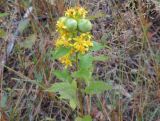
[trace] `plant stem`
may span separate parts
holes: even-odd
[[[79,107],[80,113],[79,111],[79,116],[83,116],[84,115],[83,108],[83,95],[81,90],[82,86],[82,84],[80,80],[78,78],[77,81],[77,90],[78,88],[77,93],[79,103]],[[77,72],[79,68],[78,63],[78,53],[76,53],[76,70]]]
[[[76,70],[77,72],[79,67],[78,66],[78,53],[76,53]]]
[[[86,97],[86,101],[87,113],[88,114],[90,115],[91,111],[90,108],[91,110],[91,99],[90,95],[87,95]]]

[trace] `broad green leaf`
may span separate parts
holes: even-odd
[[[53,59],[57,59],[67,54],[70,50],[70,48],[63,47],[59,47],[61,48],[57,48],[54,52],[53,50],[52,57]]]
[[[25,29],[27,28],[29,23],[29,19],[25,19],[21,21],[20,22],[18,26],[18,29],[21,34],[24,30]]]
[[[9,15],[9,13],[0,13],[0,18],[3,17],[5,17]]]
[[[89,85],[85,88],[85,92],[88,94],[99,94],[105,91],[105,90],[109,90],[112,89],[112,86],[108,85],[106,82],[100,81],[91,81]]]
[[[28,37],[22,42],[17,43],[21,46],[19,47],[22,47],[28,49],[32,49],[32,46],[35,44],[37,36],[35,35],[37,34],[33,34]]]
[[[94,57],[94,61],[104,61],[108,60],[108,56],[100,55],[101,56],[96,56]]]
[[[76,83],[74,80],[72,83],[64,82],[56,83],[54,84],[48,89],[45,91],[54,92],[58,92],[60,94],[60,98],[62,99],[66,99],[69,100],[70,106],[73,108],[71,109],[75,109],[76,108],[78,103],[76,95],[76,91],[77,87],[76,88]]]
[[[77,121],[82,121],[84,120],[80,117],[78,117],[74,120]]]
[[[87,69],[92,67],[93,57],[91,54],[88,54],[80,56],[79,61],[79,66],[82,70],[82,68]]]
[[[89,50],[93,51],[97,51],[100,50],[104,48],[104,44],[103,46],[102,44],[95,41],[93,41],[93,47]]]
[[[92,121],[92,119],[90,115],[87,115],[83,117],[84,118],[78,117],[76,119],[76,121]]]
[[[51,87],[46,90],[50,92],[55,92],[64,91],[68,89],[71,90],[76,89],[76,85],[73,85],[67,82],[58,82],[60,83],[56,82],[58,83],[54,83]]]
[[[85,55],[80,55],[79,58],[79,70],[73,73],[73,77],[81,79],[85,79],[83,80],[88,81],[91,79],[92,72],[92,68],[93,56],[91,54],[87,54]]]
[[[91,79],[92,71],[89,69],[85,69],[83,68],[73,73],[73,77],[75,78],[84,79],[85,81],[89,81]]]
[[[59,70],[54,70],[53,73],[59,80],[71,82],[71,78],[72,79],[70,74],[67,69],[65,69],[61,71]]]
[[[6,34],[6,32],[2,29],[0,29],[0,38],[3,38]]]

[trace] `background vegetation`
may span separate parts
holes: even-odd
[[[93,25],[92,33],[94,36],[94,40],[106,46],[104,49],[93,53],[95,55],[107,55],[107,60],[103,62],[95,62],[94,72],[93,75],[96,80],[101,80],[112,86],[112,90],[99,94],[93,96],[90,114],[95,121],[160,121],[160,2],[157,0],[0,0],[0,103],[0,120],[5,121],[74,121],[75,119],[76,112],[68,105],[66,100],[59,100],[56,94],[54,93],[45,92],[42,87],[49,87],[54,83],[59,81],[52,72],[56,69],[61,69],[64,67],[57,61],[53,61],[51,57],[51,53],[54,48],[54,42],[58,35],[55,27],[57,19],[64,14],[64,12],[68,7],[80,5],[86,8],[89,12],[88,20],[89,18]],[[83,107],[88,106],[87,103]]]

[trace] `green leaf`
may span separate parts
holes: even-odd
[[[0,13],[0,18],[3,17],[5,17],[9,15],[9,13]]]
[[[93,47],[89,50],[93,51],[97,51],[100,50],[104,48],[104,44],[103,46],[102,44],[95,41],[93,41]]]
[[[37,34],[33,34],[31,35],[24,40],[25,41],[21,42],[17,43],[21,46],[20,47],[28,49],[32,49],[32,46],[35,44],[37,36],[35,35]]]
[[[83,79],[86,81],[89,81],[91,79],[92,71],[89,69],[85,69],[83,68],[77,71],[72,74],[74,78]]]
[[[18,26],[18,29],[21,34],[24,30],[25,29],[26,29],[29,23],[29,19],[27,19],[20,21],[20,22]]]
[[[73,73],[73,77],[75,78],[84,79],[85,81],[89,81],[91,79],[92,73],[92,68],[93,56],[91,54],[87,54],[85,55],[80,55],[79,58],[79,70]]]
[[[29,0],[21,0],[22,3],[20,4],[25,8],[29,8],[30,5],[31,7],[30,2]]]
[[[6,94],[5,93],[2,97],[1,101],[0,102],[0,106],[1,108],[5,108],[6,107],[7,99],[8,98]]]
[[[159,63],[160,65],[160,54],[157,52],[154,57],[158,64]]]
[[[79,66],[82,70],[82,68],[87,69],[92,67],[93,57],[91,54],[88,54],[80,56],[79,61]]]
[[[72,79],[70,74],[67,69],[65,69],[61,71],[59,70],[54,70],[53,73],[59,80],[71,82],[71,78]]]
[[[3,38],[6,34],[6,32],[2,29],[0,29],[0,38]]]
[[[109,90],[112,89],[112,86],[108,85],[106,82],[100,81],[91,81],[89,85],[85,88],[85,92],[88,94],[99,94],[105,91],[105,90]]]
[[[67,54],[70,50],[70,48],[63,47],[59,47],[61,48],[57,48],[54,52],[53,50],[52,57],[53,59],[57,59]]]
[[[106,17],[110,17],[104,13],[103,13],[99,11],[97,12],[93,15],[92,16],[88,16],[87,19],[92,20],[99,18]]]
[[[54,84],[49,88],[45,91],[54,92],[58,92],[60,94],[60,98],[62,99],[66,99],[69,100],[70,106],[71,106],[73,110],[74,109],[76,108],[78,103],[76,95],[77,90],[76,92],[77,86],[76,88],[76,83],[74,80],[72,83],[64,82],[56,83]]]
[[[108,56],[100,55],[101,56],[96,56],[94,57],[94,61],[104,61],[108,60]]]
[[[78,117],[76,119],[76,121],[92,121],[92,119],[90,115],[87,115],[83,117],[84,118]]]
[[[36,72],[38,71],[34,70],[34,76],[35,80],[39,83],[41,83],[43,79],[43,74],[40,72]]]
[[[57,92],[62,91],[62,92],[66,90],[72,90],[76,89],[76,85],[71,84],[67,82],[58,82],[60,83],[56,82],[58,83],[54,83],[51,87],[47,89],[47,91],[52,92]]]

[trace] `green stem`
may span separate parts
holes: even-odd
[[[78,66],[78,53],[76,53],[76,70],[77,72],[79,67]]]
[[[78,87],[77,94],[79,103],[79,107],[80,113],[79,111],[79,116],[83,116],[84,115],[83,108],[83,95],[81,90],[82,86],[82,84],[80,80],[78,78],[77,80],[77,89]],[[78,63],[78,53],[76,53],[76,70],[77,72],[79,68]]]

